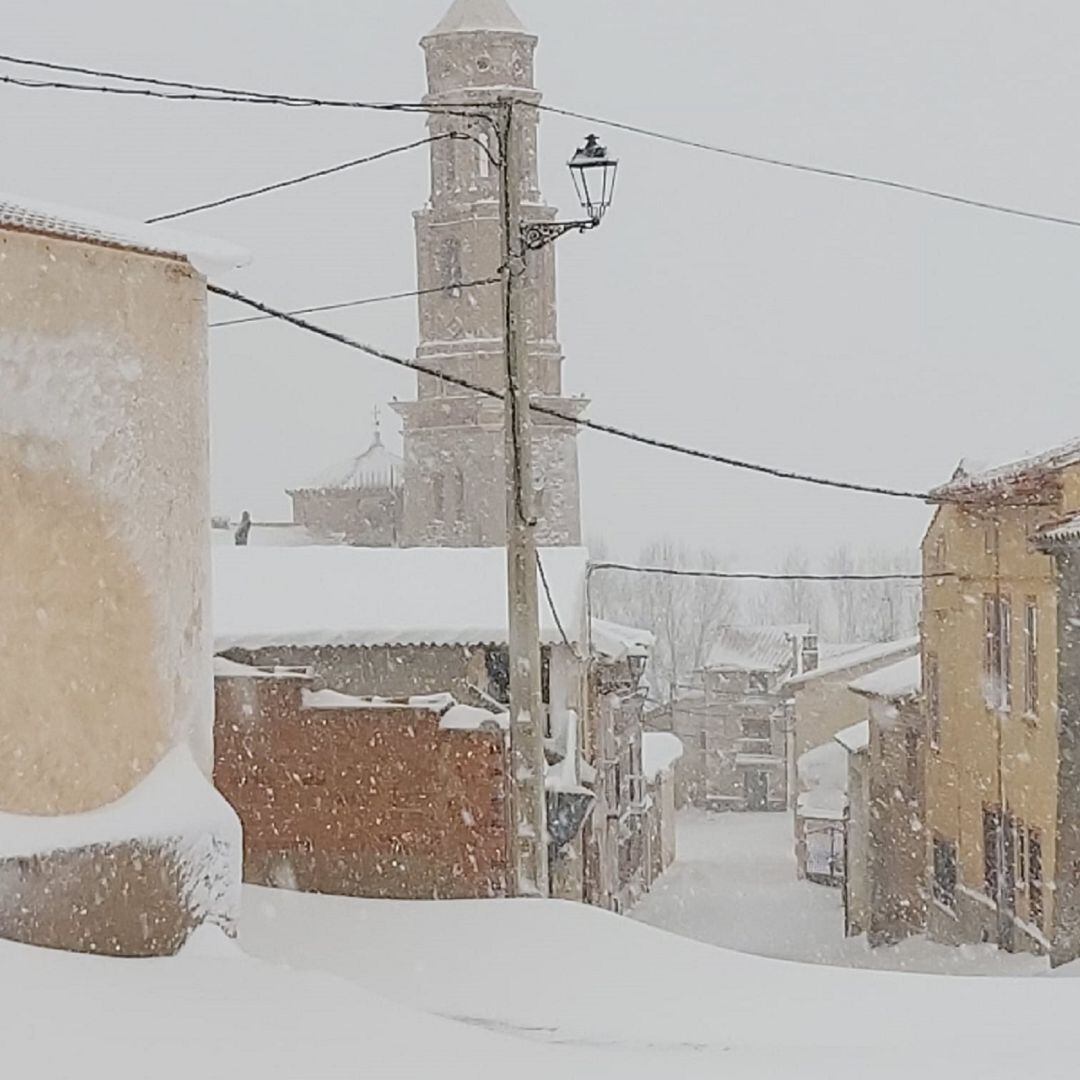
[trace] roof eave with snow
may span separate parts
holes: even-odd
[[[813,670],[788,679],[784,685],[788,688],[798,688],[826,677],[845,674],[859,667],[878,662],[882,662],[907,652],[913,652],[919,648],[920,640],[917,635],[899,641],[883,643],[841,655],[834,660],[824,664]]]
[[[99,213],[7,193],[0,192],[0,231],[23,233],[174,260],[187,262],[204,275],[246,266],[252,257],[242,249],[217,240]]]

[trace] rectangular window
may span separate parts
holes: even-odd
[[[752,693],[768,693],[769,685],[767,673],[759,672],[754,672],[749,674],[748,679],[748,690]]]
[[[936,656],[926,656],[925,691],[928,719],[929,739],[932,749],[939,749],[941,745],[941,733],[942,729],[941,716],[940,675],[939,661]]]
[[[985,701],[988,706],[1006,712],[1011,706],[1011,605],[1008,598],[987,593],[984,597],[984,655],[983,660]]]
[[[642,802],[644,798],[644,784],[641,746],[635,742],[630,749],[630,775],[631,801],[637,804]]]
[[[1016,868],[1016,878],[1018,886],[1022,889],[1026,888],[1028,875],[1027,854],[1027,831],[1022,821],[1016,817],[1014,821],[1015,834]]]
[[[945,535],[941,535],[937,537],[934,545],[932,562],[934,571],[944,572],[947,568],[947,544]]]
[[[1043,893],[1044,884],[1043,877],[1041,835],[1038,829],[1028,829],[1028,869],[1029,909],[1031,921],[1041,929],[1043,925],[1044,912]]]
[[[1039,705],[1038,678],[1038,615],[1037,600],[1029,597],[1025,603],[1024,626],[1024,709],[1027,716],[1037,716]]]
[[[699,747],[702,752],[707,752],[709,748],[708,743],[708,732],[702,729],[699,733]]]
[[[984,868],[984,891],[992,898],[997,896],[999,880],[999,831],[1002,813],[995,807],[983,806],[983,846]]]
[[[909,800],[915,799],[920,786],[920,745],[919,734],[917,730],[909,727],[905,731],[906,794]]]
[[[935,900],[949,909],[954,909],[956,905],[957,875],[957,847],[955,842],[935,837],[933,843],[933,870],[932,893]]]

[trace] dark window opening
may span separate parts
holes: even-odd
[[[932,895],[937,902],[950,909],[954,909],[956,905],[957,877],[957,847],[955,842],[935,837],[933,843],[933,870]]]
[[[984,890],[992,898],[997,896],[999,883],[999,832],[1001,824],[1001,813],[998,808],[984,806],[983,813]]]

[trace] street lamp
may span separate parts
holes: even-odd
[[[599,226],[613,199],[619,161],[610,156],[606,147],[601,145],[597,136],[590,134],[568,163],[579,200],[588,217],[583,220],[564,222],[525,222],[522,227],[522,240],[526,250],[540,250],[569,232],[584,232]]]
[[[588,135],[584,146],[579,149],[568,164],[581,203],[592,221],[598,224],[612,203],[618,166],[618,161],[609,156],[607,148],[601,145],[597,136]]]

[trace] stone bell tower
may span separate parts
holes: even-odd
[[[498,171],[483,146],[498,154],[493,130],[487,122],[434,112],[429,122],[432,135],[467,131],[481,141],[448,138],[431,144],[431,192],[428,206],[415,214],[419,290],[438,290],[419,297],[420,342],[416,358],[424,365],[501,391],[505,386],[502,291],[500,284],[465,287],[465,283],[499,276],[503,260],[500,235]],[[403,419],[405,487],[402,540],[404,546],[502,546],[506,536],[503,402],[420,374],[417,401],[394,405]],[[518,98],[536,105],[541,99],[534,87],[535,36],[529,34],[504,0],[456,0],[441,22],[421,43],[426,53],[429,103],[493,103],[511,87]],[[577,545],[581,538],[577,430],[574,424],[532,413],[538,542],[547,545]],[[587,401],[562,398],[562,352],[557,339],[555,268],[553,247],[529,254],[525,303],[529,386],[534,399],[572,417],[584,412]],[[524,214],[527,220],[554,220],[555,212],[541,201],[537,166],[539,112],[525,105],[515,111],[524,166],[520,178]]]

